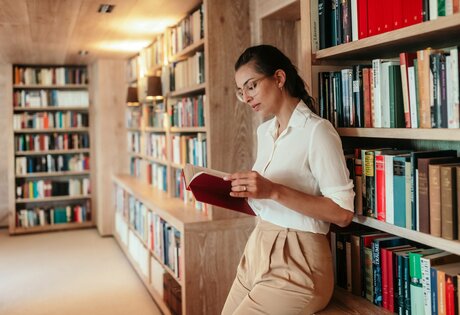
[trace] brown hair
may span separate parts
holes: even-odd
[[[291,60],[276,47],[269,45],[260,45],[247,48],[239,57],[235,64],[235,72],[242,66],[250,62],[254,62],[257,73],[258,72],[271,77],[279,69],[283,70],[286,74],[285,88],[291,96],[301,98],[311,111],[316,112],[314,105],[314,99],[309,94],[306,89],[306,85],[303,79],[299,75],[296,67],[292,64]]]

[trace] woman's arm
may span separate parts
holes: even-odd
[[[255,171],[241,172],[232,174],[224,179],[232,181],[232,192],[229,194],[234,197],[261,199],[271,199],[293,210],[316,219],[336,224],[342,227],[349,225],[353,217],[353,212],[343,208],[329,198],[321,196],[313,196],[288,187],[284,185],[275,183],[265,178]]]

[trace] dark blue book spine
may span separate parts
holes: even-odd
[[[430,273],[431,293],[431,301],[432,315],[437,315],[438,313],[438,305],[437,301],[438,299],[437,294],[438,296],[437,287],[437,273],[436,269],[432,268],[430,268]]]

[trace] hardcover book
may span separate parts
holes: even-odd
[[[256,215],[249,205],[246,198],[239,198],[230,196],[231,188],[231,181],[226,181],[222,178],[229,174],[211,169],[195,166],[190,164],[186,164],[182,173],[185,183],[186,189],[192,191],[194,196],[198,201],[225,208],[250,215]]]

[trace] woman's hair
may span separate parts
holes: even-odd
[[[280,69],[284,71],[286,75],[286,80],[284,86],[290,95],[302,99],[312,112],[316,112],[314,105],[314,100],[308,93],[306,89],[304,80],[299,75],[296,67],[292,64],[291,60],[276,47],[269,45],[260,45],[247,48],[239,57],[235,64],[235,72],[242,66],[250,62],[254,62],[256,71],[265,75],[270,76],[274,75],[275,72]]]

